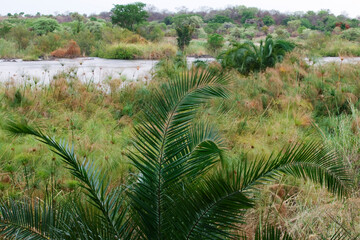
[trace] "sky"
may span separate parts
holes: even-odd
[[[72,12],[87,13],[85,14],[99,13],[104,11],[108,11],[112,8],[114,4],[126,4],[138,1],[144,2],[148,5],[152,5],[161,10],[176,11],[182,7],[185,7],[190,10],[198,10],[203,7],[215,9],[223,9],[229,6],[244,5],[248,7],[256,7],[265,10],[277,10],[281,12],[290,12],[301,11],[305,12],[309,10],[318,11],[322,9],[328,9],[333,13],[337,15],[346,13],[350,17],[356,17],[360,16],[360,0],[273,0],[194,0],[1,0],[1,5],[0,14],[5,15],[8,13],[14,13],[25,12],[25,14],[35,14],[39,12],[43,14],[50,14]]]

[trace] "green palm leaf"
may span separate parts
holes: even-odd
[[[6,202],[1,202],[0,207],[1,218],[0,219],[0,237],[7,239],[20,239],[24,240],[31,239],[37,240],[48,239],[66,239],[67,225],[64,224],[72,221],[65,207],[62,207],[58,209],[54,208],[51,204],[43,203],[39,201],[25,200],[20,202],[10,199]]]
[[[210,71],[204,71],[195,70],[180,75],[154,94],[154,99],[142,117],[142,124],[135,129],[136,137],[133,141],[136,151],[128,155],[140,172],[140,176],[130,195],[141,232],[147,239],[162,238],[170,224],[169,219],[164,218],[169,202],[173,201],[170,192],[183,177],[199,174],[201,168],[208,169],[215,161],[214,155],[219,156],[220,149],[217,145],[219,138],[210,128],[204,125],[193,128],[192,121],[198,106],[213,97],[227,97],[226,83],[230,80],[228,76]]]
[[[58,142],[54,139],[44,134],[40,129],[34,128],[25,123],[18,123],[11,121],[9,121],[5,128],[11,133],[16,136],[19,135],[33,135],[41,142],[49,146],[54,153],[60,156],[72,175],[81,181],[81,187],[86,190],[87,195],[90,199],[90,203],[94,205],[101,213],[99,216],[108,226],[112,231],[113,236],[122,236],[124,229],[124,218],[126,211],[119,200],[121,197],[121,190],[115,188],[112,191],[109,186],[109,181],[99,168],[97,168],[95,164],[85,158],[82,161],[78,160],[73,147],[69,147],[64,141]]]

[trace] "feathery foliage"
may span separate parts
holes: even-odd
[[[222,53],[219,57],[223,66],[227,68],[233,68],[237,70],[241,73],[247,75],[252,72],[262,71],[269,67],[274,67],[276,63],[282,61],[286,53],[292,51],[296,45],[288,41],[282,40],[273,40],[272,36],[267,36],[266,40],[260,42],[260,46],[256,46],[252,41],[248,41],[244,43],[233,43],[233,47],[226,51]]]

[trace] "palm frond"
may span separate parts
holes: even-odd
[[[51,151],[60,156],[72,175],[81,182],[81,187],[86,190],[86,193],[94,206],[100,210],[103,221],[107,223],[113,231],[114,236],[119,236],[122,234],[124,218],[126,209],[124,209],[119,199],[122,191],[118,189],[110,190],[109,185],[110,183],[104,173],[92,162],[85,158],[80,162],[74,152],[74,148],[69,146],[65,141],[58,142],[53,138],[46,135],[39,129],[31,126],[25,123],[18,123],[10,120],[5,127],[7,131],[16,136],[23,135],[31,135],[36,137],[36,139],[50,147]]]
[[[198,166],[209,167],[214,161],[213,155],[219,153],[219,149],[213,144],[219,140],[208,128],[206,133],[201,132],[207,127],[202,129],[192,128],[192,121],[199,105],[214,97],[227,97],[227,84],[229,80],[229,76],[213,71],[202,71],[197,69],[179,75],[167,85],[155,93],[153,101],[145,111],[141,119],[142,124],[135,129],[136,136],[133,141],[136,150],[128,155],[140,173],[140,177],[130,196],[138,216],[139,227],[147,237],[154,236],[161,236],[162,231],[169,222],[164,222],[162,215],[170,196],[166,193],[182,178],[190,173],[194,174],[201,169]],[[209,158],[198,158],[206,153]],[[200,161],[207,162],[199,165]]]
[[[249,203],[256,200],[251,198],[253,190],[258,190],[259,185],[262,185],[271,181],[275,181],[284,174],[300,178],[308,179],[325,187],[330,191],[341,196],[347,194],[349,184],[351,181],[347,169],[340,159],[337,158],[336,154],[317,142],[309,142],[311,143],[296,144],[285,149],[277,155],[272,155],[268,158],[263,157],[252,162],[246,161],[242,161],[232,169],[220,169],[216,176],[216,180],[207,179],[206,182],[210,182],[209,187],[201,186],[202,190],[207,192],[203,196],[209,196],[214,192],[219,193],[218,198],[212,198],[213,202],[207,204],[204,202],[198,205],[203,207],[198,209],[191,208],[191,203],[196,205],[197,193],[203,191],[201,190],[191,191],[184,196],[185,201],[180,204],[193,211],[198,217],[190,229],[196,229],[199,235],[193,235],[196,237],[204,236],[209,232],[215,233],[212,231],[203,231],[208,227],[214,226],[207,220],[215,215],[217,220],[212,223],[219,233],[224,226],[230,226],[234,229],[237,223],[241,222],[241,210],[245,202],[237,202],[237,199],[232,199],[233,195],[248,198]],[[218,191],[219,188],[228,188],[225,192]],[[226,232],[222,231],[220,236],[225,236]],[[190,203],[187,203],[186,199],[190,199]],[[185,217],[192,219],[189,215]],[[221,204],[226,201],[226,205]]]
[[[67,228],[65,224],[71,222],[70,216],[64,207],[58,209],[54,208],[52,204],[43,203],[39,201],[25,200],[20,202],[10,199],[5,202],[1,202],[0,207],[1,218],[0,219],[0,237],[7,239],[20,239],[24,240],[31,239],[37,240],[48,239],[66,239],[66,230]]]
[[[308,179],[325,187],[331,192],[341,196],[346,195],[351,185],[351,179],[348,169],[340,158],[339,159],[336,153],[320,143],[314,142],[307,143],[301,143],[295,144],[286,148],[277,155],[272,155],[268,158],[264,157],[256,160],[250,163],[247,161],[242,161],[237,168],[239,173],[244,176],[242,190],[245,191],[252,189],[257,186],[277,179],[282,174],[290,175],[299,178]]]
[[[255,236],[255,240],[291,240],[293,239],[288,233],[284,232],[277,228],[271,225],[266,225],[262,230],[259,226],[257,229]]]

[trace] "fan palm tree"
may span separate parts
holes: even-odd
[[[251,72],[258,71],[262,71],[269,67],[274,67],[276,63],[282,61],[286,53],[292,51],[295,46],[293,43],[283,40],[273,40],[272,36],[267,36],[265,42],[261,40],[260,45],[256,46],[252,41],[248,41],[244,43],[233,43],[233,47],[221,54],[219,57],[223,66],[227,68],[233,68],[237,70],[241,73],[246,75]]]
[[[12,121],[8,123],[6,129],[14,135],[32,135],[41,142],[49,146],[54,153],[60,156],[69,172],[81,182],[81,187],[90,205],[83,201],[71,201],[65,204],[49,204],[25,200],[20,203],[12,200],[1,203],[0,236],[11,239],[154,239],[239,239],[234,230],[240,230],[240,223],[245,223],[244,214],[248,208],[254,208],[254,194],[260,186],[276,180],[285,175],[308,179],[325,187],[331,192],[341,196],[347,193],[347,187],[350,180],[347,170],[335,153],[318,143],[300,143],[285,148],[279,153],[267,157],[263,156],[253,161],[243,159],[227,168],[223,163],[224,141],[218,132],[207,122],[194,122],[194,117],[200,105],[215,97],[226,98],[229,93],[228,89],[230,79],[228,75],[211,71],[196,70],[179,75],[164,86],[155,91],[151,102],[144,111],[140,119],[141,123],[134,130],[133,147],[129,150],[127,155],[137,170],[136,176],[131,179],[125,187],[112,187],[106,174],[89,159],[78,159],[73,148],[64,142],[48,136],[40,129],[27,124]]]

